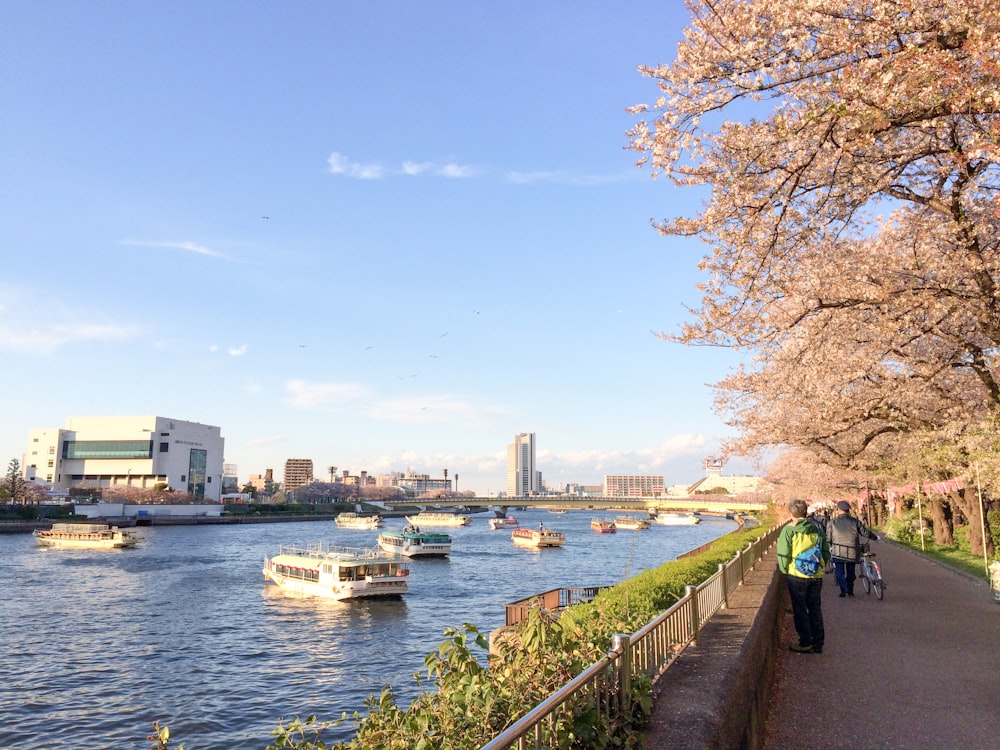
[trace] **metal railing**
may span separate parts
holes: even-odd
[[[686,587],[684,596],[675,604],[632,635],[616,634],[608,653],[491,740],[480,750],[535,749],[553,747],[561,727],[571,724],[573,716],[584,710],[595,712],[609,726],[614,727],[631,712],[631,680],[642,675],[655,684],[688,645],[696,644],[700,630],[717,611],[727,606],[729,595],[742,584],[746,575],[774,544],[780,531],[780,526],[770,530],[736,554],[728,563],[720,563],[718,571],[699,585]]]

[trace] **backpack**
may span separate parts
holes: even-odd
[[[791,565],[795,570],[794,574],[803,577],[816,577],[823,567],[823,532],[815,522],[810,522],[808,530],[796,529],[791,538]]]

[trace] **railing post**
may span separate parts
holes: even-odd
[[[626,716],[630,713],[632,665],[631,640],[629,634],[613,634],[612,639],[612,652],[620,652],[618,678],[618,698],[619,716]]]
[[[722,609],[728,609],[728,595],[729,591],[728,586],[728,577],[726,571],[727,567],[726,563],[718,563],[718,571],[722,585]]]
[[[693,644],[697,645],[700,626],[700,621],[697,592],[697,586],[691,585],[685,586],[685,595],[688,599],[690,603],[690,609],[691,615],[690,622],[690,626]]]

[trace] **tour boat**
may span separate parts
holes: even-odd
[[[700,518],[693,513],[659,512],[653,519],[657,524],[666,525],[692,525],[700,523]]]
[[[601,519],[591,519],[591,530],[600,533],[616,533],[617,529],[615,522]]]
[[[408,591],[409,564],[376,549],[361,549],[318,545],[307,547],[281,546],[277,555],[264,559],[263,574],[266,580],[273,581],[282,591],[342,600],[358,598],[397,597]]]
[[[51,529],[37,529],[32,532],[39,546],[72,549],[121,549],[134,547],[140,539],[136,534],[121,530],[116,526],[97,523],[54,523]]]
[[[411,526],[406,526],[401,531],[391,530],[381,532],[378,539],[379,546],[385,551],[409,557],[416,557],[420,556],[435,557],[447,556],[451,551],[452,538],[448,535],[440,532],[422,532]]]
[[[563,533],[544,528],[540,525],[537,529],[525,527],[516,528],[512,532],[512,540],[515,546],[536,548],[557,547],[562,546],[565,541],[565,536]]]
[[[363,515],[352,512],[345,512],[339,514],[336,518],[335,522],[338,528],[369,530],[373,530],[379,528],[382,524],[382,518],[377,515]]]
[[[620,516],[615,519],[615,524],[619,529],[634,530],[648,529],[652,526],[648,520],[626,515],[624,516]]]
[[[471,524],[471,516],[450,512],[444,512],[424,511],[414,516],[406,516],[406,521],[413,526],[417,527],[424,526],[439,526],[452,527],[465,526]]]
[[[506,517],[498,517],[489,519],[489,525],[492,530],[496,530],[507,527],[515,527],[519,526],[518,520],[512,516],[508,516]]]

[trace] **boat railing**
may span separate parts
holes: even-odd
[[[511,627],[527,619],[529,612],[536,607],[549,611],[557,611],[573,605],[590,601],[596,596],[598,592],[608,586],[589,586],[585,587],[557,588],[505,605],[506,615],[506,626]]]
[[[317,544],[304,546],[294,545],[280,545],[278,554],[285,555],[308,557],[317,557],[338,556],[365,559],[373,559],[385,556],[378,548],[362,548],[341,546],[324,543]]]
[[[700,631],[715,613],[727,605],[728,597],[743,582],[745,577],[776,542],[781,527],[776,527],[742,549],[727,563],[720,563],[718,571],[701,584],[687,586],[683,598],[632,635],[618,634],[613,637],[611,648],[601,660],[586,669],[496,736],[479,750],[500,750],[557,747],[558,729],[567,718],[589,711],[597,711],[613,731],[631,711],[631,680],[642,675],[654,685],[688,646],[697,644]]]

